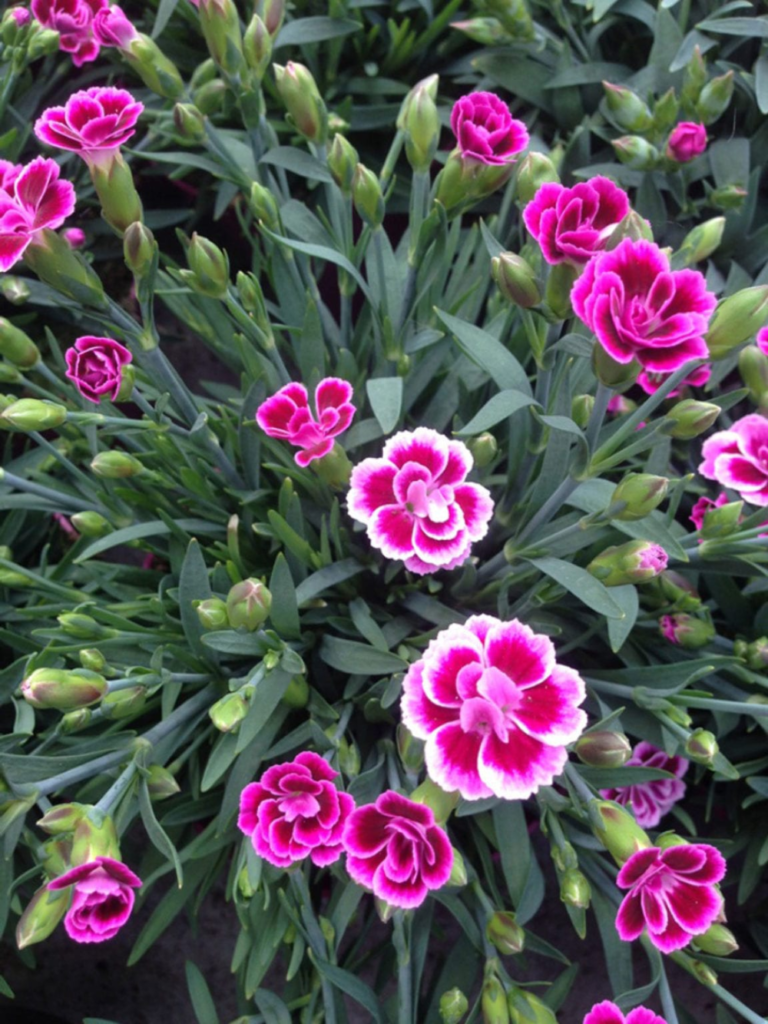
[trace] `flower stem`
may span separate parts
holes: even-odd
[[[96,809],[106,815],[110,813],[111,808],[115,805],[130,786],[137,770],[137,762],[133,759],[126,767],[113,784],[96,804]]]
[[[322,931],[312,909],[311,896],[302,866],[297,866],[290,874],[290,880],[300,904],[300,913],[308,934],[311,948],[315,956],[325,960],[327,956],[327,948]],[[323,973],[319,971],[323,996],[325,1019],[325,1024],[337,1024],[335,997],[333,987]]]
[[[398,910],[393,917],[394,933],[394,944],[397,951],[398,961],[398,1024],[413,1024],[413,975],[409,941],[410,921],[406,920],[405,912]]]
[[[518,545],[534,532],[539,527],[550,521],[577,487],[580,482],[568,477],[563,481],[544,503],[539,510],[532,518],[517,539]]]
[[[594,450],[596,441],[603,423],[606,412],[613,393],[612,389],[601,382],[598,382],[595,398],[595,403],[590,416],[586,431],[586,439],[591,453]]]
[[[584,803],[588,804],[597,799],[595,795],[589,788],[579,774],[577,769],[572,763],[568,762],[565,767],[565,774]]]
[[[666,1024],[679,1024],[664,965],[663,956],[660,961],[659,992]]]

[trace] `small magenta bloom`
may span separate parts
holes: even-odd
[[[334,447],[334,439],[348,428],[357,409],[351,402],[353,388],[347,381],[337,378],[326,378],[318,384],[315,393],[316,420],[309,406],[307,391],[302,383],[289,383],[260,405],[256,413],[256,421],[268,436],[285,440],[301,449],[295,456],[295,462],[305,468],[313,460],[328,455]]]
[[[74,886],[72,904],[64,919],[65,928],[70,938],[79,943],[92,943],[105,941],[114,937],[130,916],[135,900],[133,889],[140,887],[143,883],[127,866],[109,857],[101,856],[89,862],[71,869],[63,875],[48,883],[47,889],[55,891]]]
[[[72,94],[64,106],[48,108],[36,122],[34,132],[40,140],[56,148],[76,152],[89,162],[97,163],[104,159],[111,160],[113,153],[134,135],[136,123],[144,108],[127,90],[110,87],[94,87]]]
[[[735,489],[746,502],[760,506],[768,506],[768,419],[759,414],[750,414],[734,422],[729,429],[717,432],[705,441],[702,450],[703,460],[698,469],[704,477],[715,480],[722,485]]]
[[[642,1007],[637,1007],[633,1009],[625,1016],[617,1005],[609,1001],[604,1001],[595,1005],[584,1019],[583,1024],[668,1024],[665,1020],[650,1010]]]
[[[540,245],[545,260],[552,265],[565,262],[580,267],[587,263],[595,253],[604,250],[607,241],[618,224],[630,210],[629,200],[625,192],[607,178],[598,176],[568,189],[558,183],[549,182],[542,185],[523,213],[523,219],[528,230]]]
[[[469,555],[472,543],[486,536],[494,505],[490,493],[480,485],[464,482],[473,465],[473,458],[465,443],[448,439],[431,428],[420,427],[412,432],[399,432],[386,442],[381,458],[367,458],[352,470],[347,510],[353,518],[366,524],[369,539],[387,558],[402,559],[407,569],[421,575],[460,566]]]
[[[421,659],[410,667],[403,681],[401,708],[403,723],[415,737],[425,741],[425,761],[429,777],[446,792],[458,790],[466,800],[495,796],[507,799],[526,799],[561,773],[567,760],[566,745],[576,740],[586,727],[586,714],[578,707],[585,698],[584,682],[574,670],[556,663],[553,642],[515,619],[505,622],[487,615],[471,616],[463,625],[453,624],[433,638]]]
[[[30,12],[27,8],[20,6],[10,8],[10,14],[18,28],[26,26],[29,22],[31,18]]]
[[[60,32],[59,49],[72,54],[73,63],[78,67],[97,58],[100,50],[100,45],[93,32],[93,22],[98,11],[107,6],[108,0],[31,0],[31,8],[33,16],[45,27]]]
[[[702,386],[709,380],[712,371],[710,365],[705,364],[696,368],[682,380],[677,387],[668,393],[669,398],[677,397],[686,386],[698,387]],[[653,395],[668,378],[670,374],[644,370],[638,375],[637,383],[646,394]]]
[[[729,499],[726,493],[722,492],[715,500],[705,496],[700,497],[694,505],[692,509],[689,517],[697,530],[701,530],[704,524],[704,520],[706,515],[711,509],[720,507],[729,503]]]
[[[716,304],[715,295],[707,291],[703,274],[693,270],[671,271],[667,257],[655,243],[644,240],[625,239],[615,249],[593,257],[571,290],[571,300],[575,314],[593,330],[604,349],[619,364],[628,364],[635,358],[646,371],[672,373],[691,359],[706,358],[709,354],[704,336]]]
[[[681,781],[690,764],[685,758],[675,755],[671,756],[646,741],[642,741],[635,747],[631,757],[626,763],[626,767],[635,766],[660,769],[675,775],[675,779],[666,779],[601,790],[602,796],[626,806],[630,805],[638,825],[644,828],[655,827],[659,822],[684,795],[686,790],[685,784]]]
[[[76,249],[82,248],[85,243],[86,237],[85,233],[82,229],[75,227],[64,229],[61,233],[62,237],[65,239],[71,248]]]
[[[430,890],[436,890],[447,884],[453,864],[453,850],[444,830],[435,824],[434,813],[428,806],[413,801],[389,789],[379,796],[374,803],[357,808],[350,816],[344,828],[343,843],[347,856],[346,867],[352,879],[392,906],[408,909],[421,906]]]
[[[706,128],[703,124],[691,122],[681,122],[674,128],[669,137],[666,152],[668,158],[679,163],[687,163],[704,152],[707,144],[707,137]]]
[[[763,327],[758,330],[756,337],[756,344],[758,348],[763,354],[768,355],[768,327]]]
[[[335,863],[343,853],[342,832],[345,822],[356,806],[349,794],[337,790],[332,781],[339,775],[324,759],[314,752],[304,751],[292,761],[272,766],[263,775],[260,781],[246,786],[241,795],[238,828],[251,839],[256,853],[277,867],[287,867],[308,857],[319,867]]]
[[[101,9],[94,18],[93,27],[94,35],[101,45],[108,47],[115,47],[122,50],[127,50],[131,42],[137,38],[139,34],[135,27],[119,6],[113,5]]]
[[[625,941],[634,941],[647,929],[650,941],[663,952],[670,953],[686,946],[693,937],[706,931],[721,914],[724,899],[715,886],[726,874],[726,862],[718,850],[708,844],[684,844],[661,850],[655,847],[641,849],[631,856],[622,867],[617,877],[618,888],[629,889],[620,906],[616,921],[619,936]]]
[[[121,388],[123,367],[132,362],[132,354],[127,348],[113,339],[106,337],[84,336],[76,339],[75,345],[66,350],[65,357],[67,366],[66,377],[74,382],[80,394],[91,402],[98,403],[106,394],[114,402],[117,398]]]
[[[58,228],[74,210],[76,200],[74,187],[70,182],[59,180],[60,168],[54,160],[38,157],[21,169],[8,164],[1,172],[5,183],[0,190],[0,270],[6,271],[12,267],[22,255],[37,233],[46,228]]]
[[[514,162],[514,157],[528,145],[529,135],[525,126],[521,121],[514,119],[506,103],[493,93],[485,92],[473,92],[459,99],[454,105],[451,116],[451,125],[462,157],[470,158],[487,165],[504,165]]]

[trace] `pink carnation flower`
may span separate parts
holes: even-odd
[[[34,16],[43,26],[60,32],[59,49],[71,53],[76,66],[95,60],[100,50],[100,45],[93,33],[93,20],[98,11],[107,5],[107,0],[31,0],[31,9]]]
[[[21,28],[27,25],[31,18],[30,11],[26,8],[21,6],[11,7],[9,12],[17,27]]]
[[[729,429],[717,432],[705,441],[702,450],[703,459],[698,471],[706,478],[715,480],[722,485],[735,489],[746,502],[759,506],[768,506],[768,419],[759,414],[750,414],[734,422]]]
[[[674,389],[667,394],[669,398],[677,397],[685,386],[698,387],[703,386],[709,380],[712,371],[710,366],[706,364],[696,368]],[[671,374],[644,370],[638,375],[637,382],[646,394],[653,395]]]
[[[689,162],[704,152],[707,144],[707,135],[706,128],[703,124],[691,122],[681,122],[674,128],[669,137],[666,152],[668,158],[679,163]]]
[[[704,933],[722,913],[723,899],[715,885],[725,876],[726,862],[718,850],[708,844],[684,844],[662,850],[652,847],[639,850],[624,863],[617,877],[618,888],[629,889],[620,906],[615,923],[621,940],[634,941],[647,929],[650,941],[665,954],[685,947],[693,937]]]
[[[709,354],[704,336],[716,304],[716,297],[707,290],[703,274],[690,269],[671,271],[667,256],[653,242],[625,239],[615,249],[593,257],[570,292],[574,312],[592,330],[607,353],[618,363],[627,364],[636,358],[645,370],[670,374],[691,359],[706,358]]]
[[[74,346],[66,350],[65,357],[67,366],[66,377],[74,382],[80,394],[91,402],[98,403],[106,394],[114,402],[117,398],[121,388],[123,367],[132,361],[131,351],[113,339],[106,337],[83,336],[77,339]]]
[[[115,151],[134,135],[136,122],[145,107],[125,90],[112,87],[93,87],[72,94],[64,106],[48,108],[36,122],[34,132],[40,140],[56,148],[76,152],[89,163],[110,162]]]
[[[334,439],[348,428],[357,409],[351,402],[353,388],[347,381],[337,378],[326,378],[317,385],[315,396],[316,420],[309,406],[307,391],[302,383],[289,383],[260,405],[256,413],[256,421],[268,436],[285,440],[301,449],[295,456],[295,462],[304,468],[312,461],[328,455],[334,447]]]
[[[704,524],[704,520],[707,513],[712,509],[717,508],[729,503],[729,498],[723,491],[715,500],[705,496],[700,497],[694,505],[691,511],[690,518],[697,530],[701,530]]]
[[[76,200],[74,187],[70,182],[59,180],[60,168],[54,160],[39,157],[20,169],[8,164],[4,170],[4,185],[0,190],[0,270],[7,271],[20,259],[28,246],[34,239],[36,234],[46,228],[58,228],[74,210]]]
[[[112,858],[101,856],[85,864],[73,868],[61,876],[48,883],[47,889],[55,891],[74,886],[72,903],[64,919],[65,928],[70,938],[79,943],[101,942],[113,938],[129,918],[134,904],[135,896],[133,889],[141,886],[142,882],[128,867]]]
[[[610,399],[607,406],[607,412],[612,415],[622,415],[630,413],[636,408],[635,403],[628,399],[624,395],[618,394],[614,394]]]
[[[617,1005],[609,1001],[604,1001],[595,1005],[584,1019],[583,1024],[668,1024],[665,1020],[650,1010],[642,1007],[637,1007],[633,1009],[625,1016]]]
[[[608,239],[618,224],[630,210],[628,197],[624,191],[607,178],[598,176],[569,189],[557,183],[545,183],[538,190],[532,201],[525,207],[523,218],[528,231],[539,243],[545,260],[552,265],[567,262],[578,267],[585,265],[595,253],[603,250]]]
[[[135,27],[118,5],[105,7],[97,13],[93,23],[93,33],[101,45],[126,50],[139,34]]]
[[[355,806],[352,796],[337,790],[332,781],[339,775],[324,759],[314,752],[304,751],[292,761],[272,766],[263,775],[260,781],[246,786],[241,795],[238,828],[251,839],[256,853],[275,866],[283,868],[309,857],[318,867],[335,863],[342,854],[342,829]]]
[[[763,327],[758,330],[756,337],[756,344],[758,348],[763,354],[768,355],[768,327]]]
[[[381,458],[367,458],[352,470],[347,510],[353,518],[366,524],[370,542],[388,558],[404,560],[406,568],[420,575],[458,567],[469,555],[472,543],[486,536],[494,505],[489,492],[480,485],[464,482],[474,463],[468,447],[460,441],[450,440],[430,428],[420,427],[412,432],[401,431],[386,442]]]
[[[14,182],[23,169],[22,165],[16,164],[0,158],[0,190],[7,192],[12,192]]]
[[[417,803],[389,789],[379,796],[374,803],[357,808],[350,816],[344,828],[343,843],[347,856],[346,867],[352,879],[392,906],[408,909],[421,906],[430,891],[439,889],[449,881],[453,863],[453,850],[445,832],[436,825],[432,809],[423,804]]]
[[[404,679],[401,709],[404,724],[415,737],[425,741],[425,761],[429,777],[445,791],[459,791],[465,800],[496,796],[506,799],[526,799],[561,773],[567,760],[566,745],[576,740],[586,726],[586,714],[578,707],[585,698],[585,684],[574,670],[556,663],[553,642],[515,619],[505,622],[487,615],[471,616],[464,625],[453,624],[433,638],[421,659],[410,667]]]
[[[514,157],[528,145],[529,137],[527,129],[521,121],[514,119],[506,103],[493,93],[485,92],[475,92],[462,97],[455,103],[451,115],[451,125],[462,157],[470,158],[487,165],[504,165],[514,162]]]
[[[635,766],[661,769],[675,775],[675,779],[665,779],[602,790],[600,795],[626,806],[630,806],[639,825],[643,828],[655,827],[659,822],[685,794],[686,786],[681,780],[688,768],[689,763],[686,759],[676,755],[670,757],[663,751],[646,741],[642,741],[636,745],[631,757],[626,763],[626,767]]]

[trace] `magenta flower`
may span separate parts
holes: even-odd
[[[660,780],[601,790],[602,796],[625,806],[630,806],[639,825],[643,828],[655,827],[659,822],[685,794],[686,786],[681,780],[688,768],[689,763],[686,759],[676,755],[670,757],[662,750],[645,741],[641,741],[634,749],[631,757],[626,763],[626,767],[635,766],[660,769],[674,774],[677,778]]]
[[[545,260],[552,265],[567,262],[577,267],[585,265],[594,254],[604,249],[608,239],[618,224],[630,210],[629,200],[625,192],[606,177],[598,176],[569,189],[557,183],[545,183],[538,190],[532,201],[524,208],[523,217],[527,229],[540,245]]]
[[[698,469],[704,477],[715,480],[722,485],[735,489],[746,502],[760,506],[768,506],[768,419],[759,414],[750,414],[734,422],[729,429],[717,432],[705,441],[702,450],[703,460]]]
[[[352,879],[392,906],[408,909],[421,906],[430,891],[439,889],[449,881],[453,863],[453,850],[444,830],[436,825],[432,808],[406,798],[391,789],[378,796],[375,803],[356,808],[345,824],[342,841],[347,855],[346,868]]]
[[[113,339],[106,337],[83,336],[76,339],[74,346],[66,350],[65,357],[67,366],[66,377],[74,382],[80,394],[91,402],[98,403],[106,394],[114,402],[117,398],[121,388],[123,367],[132,361],[131,351]]]
[[[35,133],[40,140],[56,148],[76,152],[89,163],[111,162],[114,152],[134,135],[136,122],[145,107],[125,90],[111,87],[94,87],[71,94],[64,107],[49,107],[35,123]]]
[[[497,95],[487,92],[473,92],[459,99],[454,105],[451,116],[451,125],[462,157],[469,158],[488,165],[504,165],[514,162],[514,157],[528,145],[529,137],[527,129],[522,122],[513,118],[508,106]]]
[[[628,399],[623,395],[616,393],[610,399],[606,410],[609,414],[618,416],[630,413],[636,408],[635,403]]]
[[[756,344],[758,348],[763,354],[768,355],[768,327],[763,327],[758,330],[756,337]]]
[[[87,943],[101,942],[113,938],[129,918],[134,904],[135,896],[133,889],[141,886],[142,882],[127,866],[109,857],[101,856],[88,863],[71,869],[63,875],[48,883],[47,889],[54,891],[74,886],[72,903],[64,919],[65,928],[69,936],[76,942]]]
[[[650,941],[663,952],[668,953],[681,949],[695,936],[704,933],[722,913],[723,899],[716,885],[725,875],[726,863],[720,852],[708,844],[687,844],[669,847],[663,851],[655,847],[642,849],[633,854],[620,869],[617,879],[618,888],[629,889],[620,906],[616,921],[617,930],[623,941],[634,941],[647,929]]]
[[[414,432],[401,431],[386,442],[381,458],[367,458],[352,470],[347,510],[353,518],[366,524],[369,539],[387,558],[402,559],[407,569],[421,575],[459,566],[466,560],[473,542],[486,536],[494,505],[489,492],[480,485],[464,482],[474,463],[471,453],[462,442],[448,439],[431,428],[419,427]]]
[[[295,456],[295,462],[304,468],[312,461],[328,455],[334,447],[334,439],[348,428],[357,409],[351,402],[353,388],[347,381],[337,378],[325,378],[317,385],[315,396],[316,420],[309,406],[307,391],[302,383],[289,383],[260,405],[256,413],[256,421],[268,436],[285,440],[301,449]]]
[[[13,189],[13,184],[23,169],[23,166],[0,158],[0,191],[12,193]]]
[[[705,364],[696,368],[674,389],[668,393],[669,399],[678,396],[684,387],[689,386],[698,387],[702,386],[709,380],[712,371],[710,365]],[[638,375],[637,382],[646,394],[653,395],[671,374],[644,370]]]
[[[9,12],[17,27],[21,28],[25,26],[29,23],[31,17],[30,12],[27,8],[21,6],[11,7]]]
[[[643,240],[624,239],[615,249],[593,257],[571,290],[571,300],[575,314],[594,331],[600,344],[617,363],[627,364],[636,358],[647,371],[671,373],[690,360],[707,357],[709,353],[704,338],[710,318],[716,306],[716,297],[707,290],[703,274],[692,270],[670,271],[668,258],[656,244]]]
[[[681,122],[674,128],[669,137],[666,152],[668,158],[679,163],[689,162],[704,152],[707,144],[707,137],[706,128],[703,124],[691,122]]]
[[[39,157],[20,169],[8,165],[4,171],[0,169],[4,176],[4,187],[0,189],[0,270],[7,271],[19,260],[38,232],[46,228],[58,228],[74,210],[76,197],[74,187],[70,182],[59,180],[60,168],[54,160]]]
[[[567,760],[566,745],[576,740],[586,726],[586,714],[578,707],[585,698],[584,682],[574,670],[556,663],[553,642],[515,619],[505,622],[487,615],[477,615],[441,631],[430,643],[421,659],[410,667],[404,679],[401,706],[403,723],[415,737],[425,741],[425,761],[429,777],[445,791],[458,791],[467,800],[496,796],[506,799],[526,799],[561,773]]]
[[[93,27],[94,36],[102,46],[115,47],[122,50],[126,50],[139,34],[135,27],[119,6],[113,5],[101,9],[94,18]]]
[[[60,32],[59,49],[71,53],[76,66],[95,60],[100,50],[100,45],[93,33],[93,23],[96,13],[107,5],[107,0],[31,0],[31,9],[34,16],[43,26]]]
[[[701,530],[704,524],[704,520],[707,513],[712,509],[717,508],[729,503],[729,498],[723,491],[715,500],[705,496],[700,497],[694,505],[692,509],[689,517],[697,530]]]
[[[72,249],[79,249],[85,244],[86,238],[85,232],[82,229],[75,227],[64,229],[61,233],[61,235],[67,242]]]
[[[625,1016],[617,1005],[609,1001],[603,1001],[593,1007],[584,1019],[583,1024],[668,1024],[665,1020],[647,1008],[639,1007],[634,1008]]]
[[[339,774],[317,753],[306,751],[299,754],[293,761],[271,766],[263,775],[260,781],[246,786],[241,795],[238,828],[251,839],[256,853],[277,867],[287,867],[308,857],[319,867],[335,863],[343,853],[342,832],[345,822],[356,806],[349,794],[337,790],[333,783]]]

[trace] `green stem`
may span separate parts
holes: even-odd
[[[597,799],[596,795],[591,791],[579,774],[575,766],[570,762],[565,765],[565,773],[574,788],[584,803],[588,804]]]
[[[413,978],[412,961],[409,938],[410,922],[406,920],[405,912],[398,910],[393,917],[394,933],[394,942],[398,957],[398,1024],[413,1024]]]
[[[750,1024],[767,1024],[767,1020],[765,1016],[761,1016],[753,1011],[727,990],[723,988],[718,984],[709,986],[718,998],[732,1008]]]
[[[42,497],[54,503],[56,507],[63,506],[74,511],[91,511],[104,512],[101,506],[83,501],[58,490],[52,489],[17,476],[0,468],[0,484]]]
[[[560,509],[567,499],[579,485],[580,482],[568,477],[563,481],[532,518],[516,540],[520,543],[533,533],[539,527],[550,521]]]
[[[290,874],[291,883],[299,900],[301,916],[307,931],[313,953],[323,960],[327,960],[327,947],[322,931],[313,911],[309,888],[301,866],[297,866]],[[318,971],[320,976],[323,998],[325,1018],[325,1024],[336,1024],[337,1020],[335,996],[333,987],[325,976]]]
[[[117,779],[113,785],[109,788],[96,805],[96,809],[106,815],[110,813],[111,808],[115,805],[130,786],[137,770],[137,763],[134,759],[126,767]]]
[[[660,961],[659,992],[666,1024],[679,1024],[678,1019],[664,965],[664,960],[661,956]]]
[[[613,394],[613,390],[601,382],[599,382],[597,388],[594,407],[593,407],[586,430],[586,438],[591,453],[593,451],[610,401]]]

